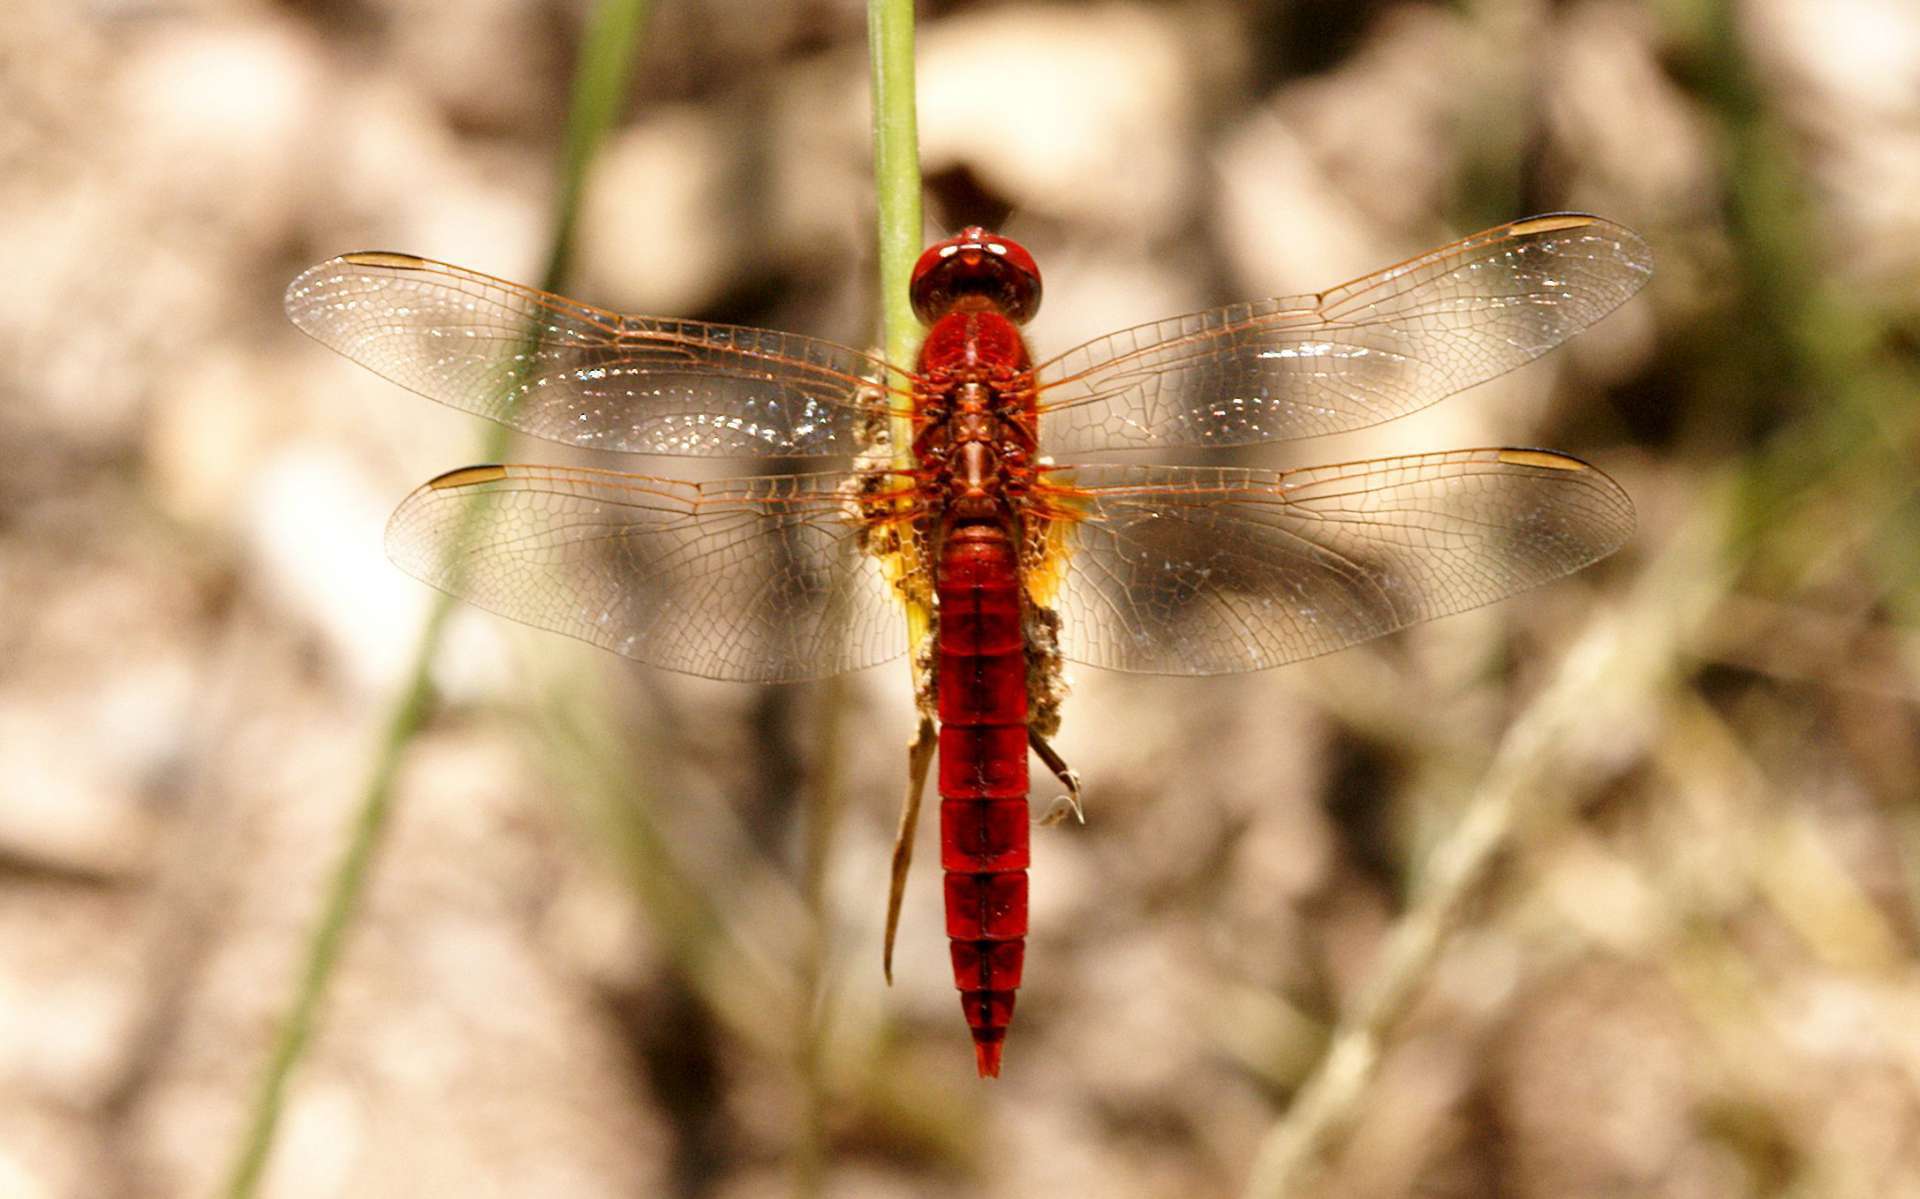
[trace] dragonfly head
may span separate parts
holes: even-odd
[[[917,262],[911,277],[910,294],[915,312],[924,323],[930,324],[970,296],[982,298],[1014,322],[1023,324],[1037,312],[1042,294],[1040,271],[1028,251],[1018,243],[974,225],[928,248]]]

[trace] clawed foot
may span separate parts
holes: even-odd
[[[1070,813],[1079,824],[1085,825],[1084,809],[1081,801],[1077,775],[1069,770],[1067,782],[1070,789],[1068,793],[1054,798],[1044,813],[1035,819],[1040,827],[1049,827],[1062,823]]]

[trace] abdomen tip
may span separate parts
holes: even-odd
[[[979,1075],[983,1078],[997,1078],[1000,1073],[1002,1052],[1004,1043],[1001,1039],[975,1041],[976,1059]]]

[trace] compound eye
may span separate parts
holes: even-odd
[[[1042,287],[1037,267],[1024,247],[979,228],[970,228],[927,249],[915,265],[909,294],[917,316],[929,325],[968,296],[982,296],[1016,323],[1024,323],[1037,311]]]
[[[1025,323],[1037,313],[1042,296],[1042,282],[1038,267],[1030,253],[1018,242],[989,235],[989,248],[1001,263],[1009,285],[1007,299],[1002,303],[1009,317],[1018,323]]]
[[[1036,314],[1040,304],[1042,290],[1038,271],[1024,271],[1010,261],[1006,265],[1005,278],[1000,305],[1010,319],[1019,324],[1027,323]]]

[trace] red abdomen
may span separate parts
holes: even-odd
[[[1029,858],[1027,743],[1028,694],[1015,550],[1006,530],[996,523],[961,524],[948,533],[937,568],[938,634],[939,785],[947,925],[956,984],[975,1044],[980,1075],[996,1076],[1021,972],[1027,921],[1027,869]]]

